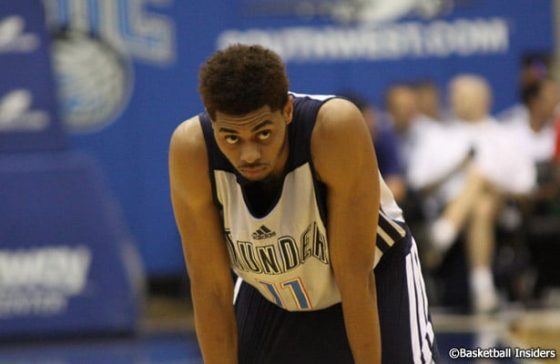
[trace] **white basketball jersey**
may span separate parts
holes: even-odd
[[[268,300],[289,311],[299,311],[323,309],[340,302],[340,293],[336,284],[330,261],[327,231],[326,187],[316,179],[311,159],[310,146],[311,135],[319,108],[329,97],[317,97],[294,94],[294,117],[288,128],[289,155],[283,183],[269,207],[264,213],[257,214],[247,191],[252,184],[241,176],[218,149],[213,136],[210,118],[205,114],[200,114],[200,120],[203,128],[209,156],[210,169],[215,201],[221,212],[225,238],[233,270],[237,275],[260,291]],[[401,211],[395,202],[390,191],[381,178],[381,208],[378,227],[376,264],[386,250],[406,234]]]

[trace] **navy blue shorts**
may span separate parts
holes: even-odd
[[[353,361],[345,330],[341,305],[338,304],[322,310],[303,312],[289,312],[269,302],[253,287],[243,281],[236,299],[236,311],[238,332],[239,364],[351,364]],[[421,273],[416,246],[413,239],[408,235],[386,252],[375,269],[379,315],[382,343],[382,363],[387,364],[418,364],[437,363],[439,358],[434,334],[429,314],[423,279]]]

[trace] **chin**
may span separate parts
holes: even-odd
[[[250,181],[257,182],[263,181],[267,180],[270,176],[270,175],[269,171],[266,171],[266,170],[259,173],[248,173],[243,171],[239,171],[240,174],[246,179]]]
[[[264,178],[260,177],[251,176],[244,174],[241,175],[247,180],[253,182],[258,182],[262,180]]]
[[[244,174],[242,174],[244,178],[248,180],[249,181],[253,182],[266,183],[264,184],[278,180],[278,175],[274,174],[269,171],[268,171],[260,175],[256,176],[252,176]]]

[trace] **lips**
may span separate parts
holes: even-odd
[[[261,167],[242,168],[241,167],[241,171],[244,175],[249,176],[257,176],[263,173],[266,169],[266,167],[264,166],[259,166]]]

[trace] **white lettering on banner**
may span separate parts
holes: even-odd
[[[175,26],[173,19],[147,10],[154,7],[165,8],[170,7],[174,0],[44,0],[48,22],[52,25],[68,25],[73,28],[87,32],[91,31],[100,33],[108,39],[112,44],[124,47],[131,56],[146,62],[156,64],[168,64],[174,62],[176,57]]]
[[[21,316],[33,314],[47,315],[59,313],[67,307],[67,299],[63,296],[59,294],[47,292],[28,294],[15,293],[5,294],[0,291],[0,318],[8,316]]]
[[[395,23],[384,26],[340,27],[297,27],[274,29],[227,30],[221,33],[217,40],[217,48],[222,49],[233,43],[258,44],[274,49],[287,62],[312,62],[366,60],[372,61],[391,60],[410,58],[443,58],[451,56],[465,56],[508,53],[509,47],[509,28],[506,20],[501,18],[460,19],[453,21],[436,21],[428,23],[412,22]]]
[[[67,307],[68,299],[83,292],[86,286],[91,260],[91,252],[86,246],[68,247],[51,247],[44,248],[5,250],[0,250],[0,317],[15,315],[44,314],[51,314],[58,313]]]

